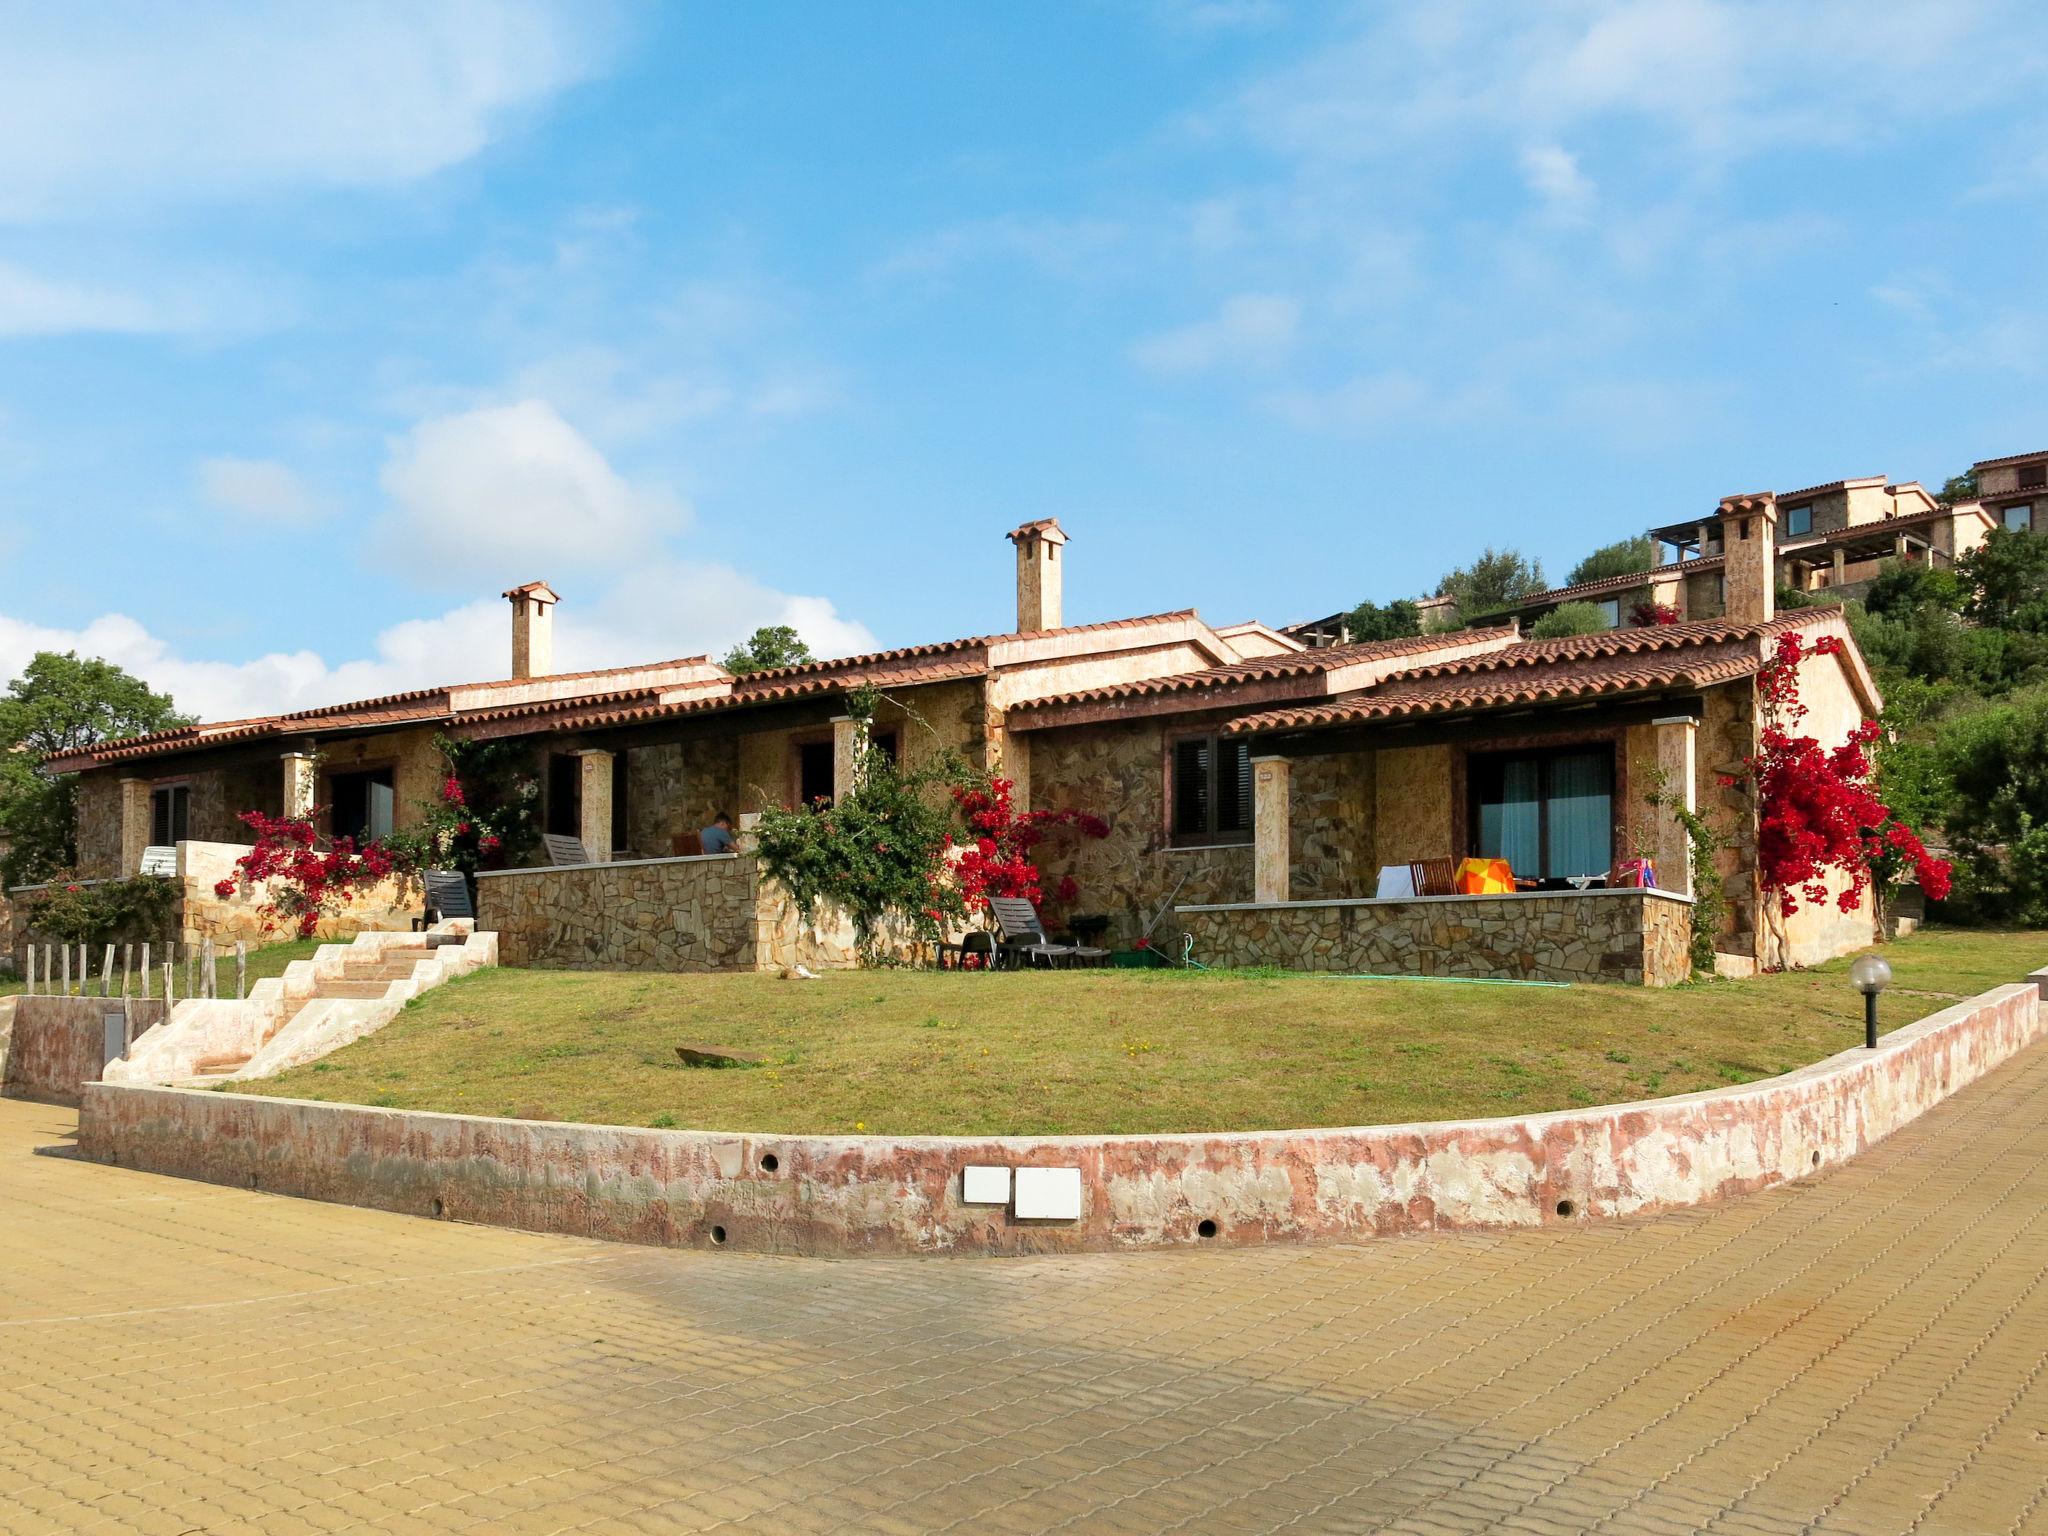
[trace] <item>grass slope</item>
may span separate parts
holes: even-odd
[[[685,976],[489,970],[435,990],[383,1030],[325,1060],[241,1091],[491,1115],[770,1132],[974,1133],[1149,1132],[1338,1125],[1523,1113],[1711,1088],[1783,1072],[1861,1042],[1861,1007],[1841,961],[1811,971],[1658,991],[1592,987],[1545,989],[1237,973],[1098,971],[984,976],[911,972],[838,973],[810,983],[753,975]],[[1881,1014],[1889,1030],[2048,962],[2048,934],[1936,931],[1888,947],[1898,977]],[[731,1047],[768,1058],[753,1069],[684,1069],[673,1051],[681,1043]]]

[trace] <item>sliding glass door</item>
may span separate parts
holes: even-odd
[[[1547,880],[1606,875],[1613,865],[1613,795],[1616,755],[1610,745],[1512,753],[1476,754],[1468,762],[1473,851],[1477,856],[1506,859],[1518,878]]]

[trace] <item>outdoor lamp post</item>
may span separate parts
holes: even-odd
[[[1863,996],[1865,1004],[1866,1048],[1876,1049],[1878,1037],[1878,996],[1892,979],[1892,969],[1885,959],[1875,954],[1864,954],[1853,963],[1849,973],[1852,983]]]

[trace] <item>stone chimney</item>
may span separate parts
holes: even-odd
[[[1022,525],[1006,535],[1016,548],[1017,632],[1029,633],[1059,628],[1063,623],[1061,550],[1067,539],[1056,519],[1043,519]]]
[[[514,680],[546,676],[552,672],[552,608],[560,599],[544,582],[529,582],[501,594],[512,604],[511,651],[511,676]]]
[[[1775,532],[1778,512],[1774,493],[1724,497],[1719,505],[1725,593],[1724,616],[1738,622],[1766,622],[1775,616],[1777,579]]]

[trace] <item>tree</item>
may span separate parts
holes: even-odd
[[[1655,566],[1657,551],[1655,543],[1647,534],[1599,547],[1575,565],[1568,576],[1566,584],[1570,585],[1648,571]]]
[[[730,650],[722,661],[725,669],[736,676],[766,670],[806,664],[815,658],[794,627],[784,625],[758,627],[745,643]]]
[[[1947,479],[1936,498],[1940,504],[1949,505],[1977,499],[1980,493],[1976,473],[1973,469]]]
[[[1966,894],[1981,914],[2035,923],[2048,922],[2048,691],[2034,690],[2016,694],[2007,702],[1955,715],[1939,728],[1934,749],[1940,774],[1948,787],[1946,831],[1963,865]]]
[[[41,760],[50,754],[82,750],[107,740],[149,733],[192,723],[193,717],[178,713],[170,696],[153,692],[146,683],[103,659],[47,651],[37,653],[0,698],[0,835],[9,845],[0,862],[0,878],[10,885],[38,880],[75,864],[74,777],[42,773]]]
[[[1397,599],[1383,606],[1369,601],[1362,602],[1345,617],[1346,638],[1353,643],[1402,638],[1419,635],[1422,631],[1419,609],[1413,600]]]
[[[1533,639],[1559,638],[1601,632],[1610,627],[1604,612],[1598,605],[1585,602],[1567,602],[1536,619],[1529,632]]]
[[[1541,564],[1512,549],[1497,550],[1490,546],[1469,566],[1447,571],[1438,584],[1438,595],[1451,597],[1459,614],[1466,622],[1504,610],[1522,598],[1547,588]]]
[[[1983,543],[1957,560],[1956,571],[1968,593],[1964,612],[1979,625],[2048,632],[2048,537],[1996,527],[1987,534]]]

